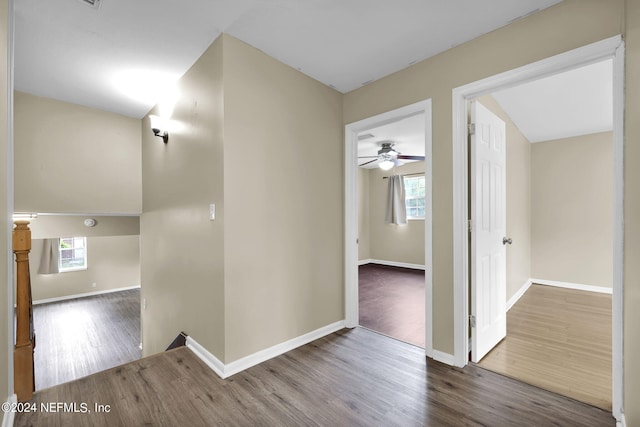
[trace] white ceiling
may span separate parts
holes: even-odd
[[[613,126],[613,67],[611,59],[572,70],[491,94],[513,121],[526,138],[531,142],[540,142],[612,130]]]
[[[347,92],[507,24],[520,17],[555,4],[561,0],[448,0],[348,0],[192,0],[185,2],[174,0],[102,0],[100,9],[93,9],[79,0],[20,0],[15,3],[15,88],[22,91],[136,117],[143,117],[156,101],[154,97],[171,81],[181,76],[221,32],[226,32],[260,49],[269,55],[342,92]],[[148,92],[152,95],[134,101],[118,87],[124,75],[137,77],[129,91]]]

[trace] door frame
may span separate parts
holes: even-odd
[[[345,255],[345,326],[351,328],[358,326],[359,322],[358,271],[358,170],[357,157],[358,133],[411,116],[418,114],[424,114],[425,120],[425,199],[426,204],[424,224],[425,234],[425,350],[427,356],[433,357],[432,332],[432,107],[431,98],[345,125],[345,178],[344,203],[345,239],[344,243]]]
[[[612,332],[612,413],[618,421],[622,416],[624,403],[623,396],[623,309],[624,225],[623,219],[624,173],[623,167],[624,141],[624,43],[620,35],[560,54],[453,89],[452,93],[453,109],[453,184],[454,292],[454,365],[462,367],[468,363],[469,301],[468,189],[467,100],[495,91],[607,59],[613,59],[613,124],[614,146],[613,246]]]

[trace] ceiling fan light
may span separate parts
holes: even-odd
[[[395,163],[391,160],[384,160],[379,163],[379,168],[386,171],[387,170],[389,170],[394,167]]]

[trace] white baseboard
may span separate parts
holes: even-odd
[[[432,358],[437,361],[451,366],[455,366],[455,359],[454,355],[436,350],[433,350],[433,356]]]
[[[187,336],[186,341],[186,347],[188,348],[199,358],[213,370],[216,374],[222,378],[226,378],[225,371],[225,364],[216,357],[197,342],[190,336]]]
[[[80,298],[87,297],[104,294],[117,292],[134,289],[138,289],[142,286],[138,285],[133,286],[106,290],[85,293],[52,298],[37,300],[32,303],[34,305],[42,304],[67,300]]]
[[[548,280],[532,278],[530,280],[533,284],[537,284],[572,289],[594,292],[612,294],[612,288],[610,287],[599,286],[580,284]]]
[[[621,414],[620,418],[616,423],[616,427],[626,427],[626,422],[624,414],[625,413]]]
[[[14,425],[15,413],[14,411],[3,411],[4,413],[2,421],[2,427],[11,427]],[[11,394],[13,395],[9,396],[6,403],[13,405],[17,403],[17,395],[15,394]]]
[[[509,311],[512,307],[524,294],[524,293],[528,290],[532,283],[532,279],[528,279],[521,287],[507,302],[506,307],[506,311]]]
[[[374,259],[368,259],[366,260],[359,261],[359,265],[370,264],[377,264],[389,266],[399,267],[412,269],[425,270],[425,265],[417,264],[406,263],[402,262],[390,261]]]
[[[295,338],[289,340],[271,347],[257,352],[227,364],[223,363],[199,344],[190,336],[187,337],[187,346],[219,376],[224,379],[249,368],[306,344],[310,342],[323,337],[346,327],[343,320],[328,325]]]

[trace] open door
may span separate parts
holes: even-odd
[[[506,202],[505,181],[506,155],[505,122],[475,100],[471,106],[471,172],[471,312],[471,325],[472,351],[471,360],[476,363],[506,336],[506,243],[510,243],[506,237]]]

